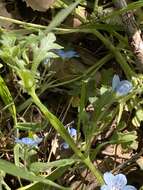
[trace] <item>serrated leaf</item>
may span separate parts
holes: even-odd
[[[56,38],[54,34],[52,33],[48,33],[48,35],[47,35],[43,38],[42,39],[40,43],[40,49],[42,49],[44,51],[49,51],[51,49],[60,49],[63,47],[53,42],[57,41],[56,40]]]
[[[48,33],[46,36],[42,37],[41,41],[40,42],[40,46],[39,43],[32,44],[33,55],[32,68],[32,72],[35,73],[36,73],[37,69],[39,65],[44,59],[49,58],[54,58],[58,56],[54,53],[49,51],[56,49],[60,49],[63,47],[61,46],[56,43],[55,44],[56,39],[55,35],[52,33]],[[44,35],[42,34],[41,34],[42,36]]]

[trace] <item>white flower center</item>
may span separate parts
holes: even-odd
[[[112,187],[112,190],[123,190],[119,187]]]

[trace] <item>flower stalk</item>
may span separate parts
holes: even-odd
[[[47,119],[48,119],[51,124],[61,136],[70,146],[78,157],[84,162],[91,171],[95,177],[96,177],[99,184],[102,185],[104,182],[102,175],[98,169],[94,166],[89,157],[85,157],[77,147],[77,146],[74,142],[74,141],[70,135],[67,131],[64,126],[58,118],[54,115],[43,105],[38,97],[35,92],[34,88],[31,88],[31,90],[29,92],[33,100],[33,101],[39,108],[43,113]]]

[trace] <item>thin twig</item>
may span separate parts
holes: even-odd
[[[141,149],[141,151],[133,156],[128,160],[118,166],[114,169],[112,171],[114,174],[117,170],[118,171],[124,168],[130,164],[136,161],[143,153],[143,149]]]

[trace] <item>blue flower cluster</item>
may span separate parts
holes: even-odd
[[[108,172],[106,172],[103,177],[105,182],[105,186],[104,184],[100,189],[101,190],[137,190],[134,186],[128,185],[127,184],[127,180],[125,175],[123,174],[113,175],[112,173]]]
[[[17,143],[25,145],[32,147],[34,147],[38,146],[39,142],[40,144],[42,140],[42,138],[38,138],[38,137],[34,139],[33,138],[25,137],[20,139],[18,138],[16,138],[15,141]]]
[[[61,50],[60,48],[60,50],[56,50],[56,54],[58,55],[63,59],[69,59],[75,57],[79,57],[79,55],[77,54],[78,53],[72,50],[68,51]]]
[[[68,128],[68,131],[71,137],[73,138],[77,136],[77,130],[73,128]],[[63,149],[68,149],[69,148],[69,144],[68,144],[65,142],[61,144],[61,147],[65,148]]]
[[[120,81],[120,79],[118,75],[114,75],[113,79],[112,80],[112,89],[118,96],[122,96],[127,95],[130,91],[131,93],[132,87],[133,89],[132,83],[127,80],[124,80]]]

